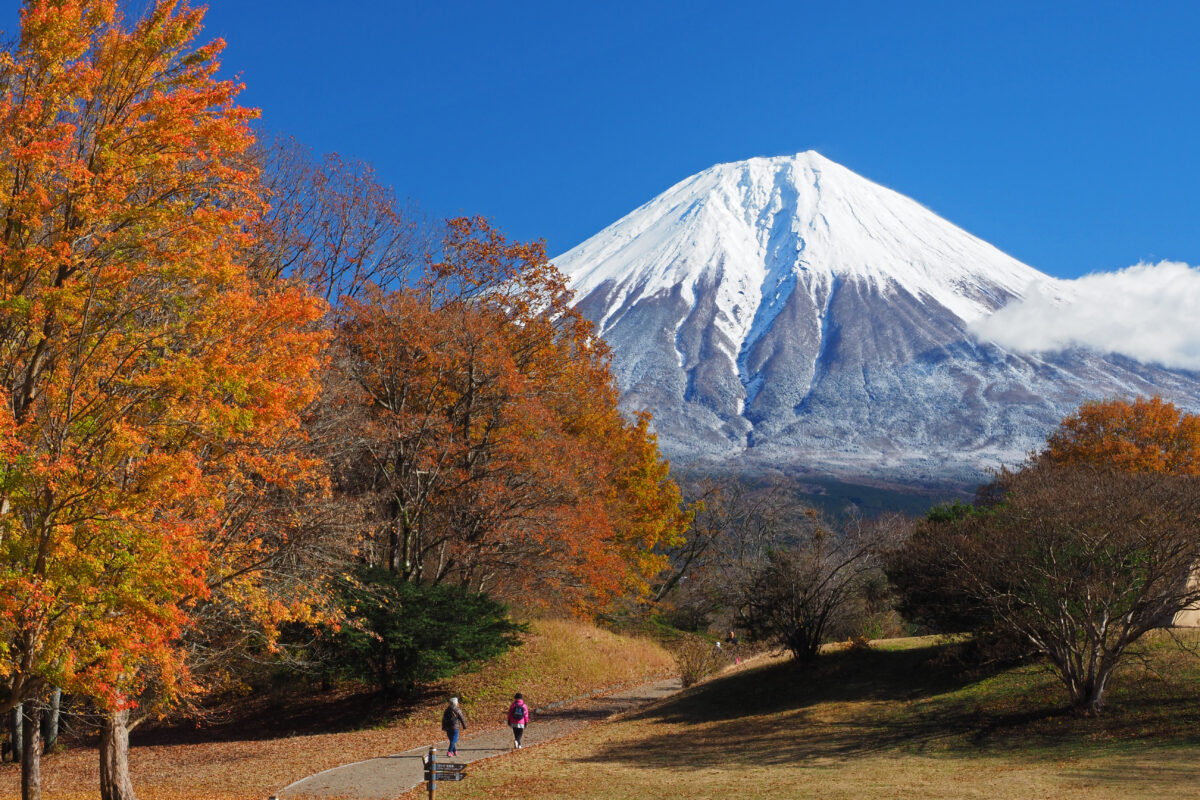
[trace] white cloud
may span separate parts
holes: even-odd
[[[990,340],[1007,349],[1031,354],[1082,347],[1106,353],[1117,353],[1145,363],[1155,363],[1169,368],[1200,370],[1200,270],[1184,263],[1163,261],[1157,264],[1142,263],[1116,272],[1091,274],[1073,281],[1056,282],[1053,286],[1035,285],[1025,299],[1013,302],[971,326],[972,333],[980,339]]]

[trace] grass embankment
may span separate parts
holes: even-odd
[[[467,781],[439,789],[445,800],[572,798],[746,798],[1001,798],[1200,798],[1200,660],[1159,642],[1150,646],[1145,661],[1130,659],[1113,684],[1106,716],[1099,719],[1080,718],[1065,707],[1064,693],[1053,675],[1033,665],[979,680],[967,678],[945,656],[945,647],[929,641],[909,640],[882,644],[869,651],[841,651],[824,655],[815,670],[802,674],[782,660],[705,683],[644,713],[586,730],[573,738],[474,766]]]
[[[363,710],[371,699],[339,692],[323,696],[313,691],[291,696],[285,701],[249,700],[263,710],[253,719],[230,720],[217,727],[194,731],[177,728],[135,736],[130,763],[139,800],[258,800],[302,777],[340,764],[392,753],[440,740],[440,711],[451,692],[460,695],[475,728],[498,726],[514,691],[522,691],[536,707],[610,686],[647,682],[670,672],[673,662],[665,650],[648,640],[623,637],[576,621],[534,620],[523,645],[473,673],[459,676],[431,689],[418,704]],[[43,797],[47,800],[89,800],[98,797],[96,749],[79,747],[47,756],[43,762]],[[20,797],[18,768],[7,764],[0,768],[0,800]]]
[[[441,688],[443,699],[455,693],[461,698],[469,718],[500,722],[516,691],[523,693],[528,703],[535,709],[549,703],[586,694],[596,690],[636,684],[672,674],[674,663],[669,653],[658,644],[648,639],[621,636],[585,623],[565,620],[541,620],[532,623],[532,634],[522,647],[510,651],[489,664],[486,669],[462,675],[444,683]]]

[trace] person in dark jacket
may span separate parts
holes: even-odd
[[[457,756],[456,746],[459,736],[459,732],[467,728],[465,717],[460,707],[458,697],[452,697],[442,715],[442,729],[447,734],[449,745],[447,752],[447,756]]]
[[[530,719],[530,713],[521,693],[516,693],[507,713],[507,721],[513,732],[514,738],[514,748],[519,750],[522,746],[522,738],[524,730]]]

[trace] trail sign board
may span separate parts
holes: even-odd
[[[425,781],[457,781],[464,780],[467,776],[466,772],[447,772],[437,771],[435,775],[430,775],[432,774],[426,771]]]
[[[430,800],[433,800],[436,784],[440,781],[460,781],[466,778],[466,763],[458,762],[437,762],[435,751],[431,748],[428,756],[422,759],[424,768],[424,779],[427,783]]]

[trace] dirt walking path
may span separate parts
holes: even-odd
[[[473,726],[459,740],[457,757],[447,759],[445,755],[446,740],[407,751],[344,765],[318,773],[293,783],[276,793],[278,798],[347,798],[353,800],[383,800],[394,798],[421,783],[423,779],[422,759],[431,745],[437,747],[439,760],[452,760],[457,763],[472,762],[510,752],[512,747],[511,730],[507,727],[481,730],[475,734]],[[681,690],[679,679],[668,679],[601,696],[591,697],[534,710],[523,740],[524,747],[535,746],[570,734],[589,724],[671,695]]]

